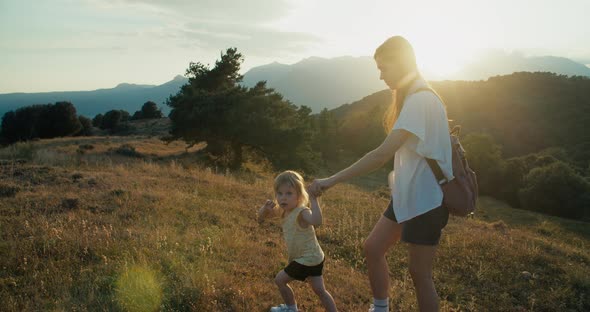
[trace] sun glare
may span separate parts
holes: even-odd
[[[155,311],[159,310],[162,300],[162,290],[155,272],[147,268],[139,266],[135,266],[124,272],[117,280],[116,285],[117,294],[116,297],[118,302],[123,309],[127,311]]]
[[[418,41],[414,46],[418,65],[425,75],[443,79],[448,78],[455,73],[460,70],[474,59],[477,53],[475,50],[467,46],[461,46],[456,44],[444,46],[437,44],[437,42],[431,42],[424,40],[426,41]]]
[[[479,25],[477,19],[473,16],[456,15],[462,5],[454,0],[450,2],[434,2],[428,5],[432,10],[420,11],[420,18],[416,18],[412,15],[400,15],[397,19],[381,18],[382,24],[380,28],[388,33],[395,29],[394,34],[402,35],[411,43],[414,49],[419,67],[425,76],[434,79],[444,79],[449,78],[455,73],[461,70],[475,59],[479,50],[486,46],[486,38],[487,30]],[[390,12],[415,12],[420,5],[414,4],[407,4],[403,5],[390,2],[390,8],[383,11]],[[473,22],[472,26],[466,26],[468,21]]]

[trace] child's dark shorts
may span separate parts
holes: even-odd
[[[308,266],[295,262],[297,261],[292,261],[288,266],[284,268],[285,273],[292,278],[300,281],[304,281],[307,277],[312,276],[322,276],[324,260],[320,264],[313,266]]]
[[[433,246],[438,245],[441,236],[442,230],[447,224],[449,216],[448,210],[446,207],[440,206],[414,218],[400,223],[403,227],[401,240],[407,243],[422,245],[428,245]],[[397,220],[394,213],[392,201],[391,200],[383,215],[389,219],[397,223]]]

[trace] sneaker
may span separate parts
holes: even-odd
[[[372,312],[376,311],[376,309],[374,305],[375,304],[371,304],[369,309],[368,312]]]
[[[297,312],[297,310],[294,310],[288,307],[284,304],[280,304],[279,306],[273,307],[270,310],[270,312]]]

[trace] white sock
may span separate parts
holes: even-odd
[[[389,298],[383,299],[379,299],[373,298],[374,311],[377,312],[389,312],[388,301],[389,303]]]
[[[294,305],[287,305],[288,308],[294,311],[298,311],[296,302]]]

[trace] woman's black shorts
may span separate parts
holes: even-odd
[[[438,245],[441,235],[442,229],[447,225],[449,214],[447,208],[441,206],[399,224],[403,225],[401,240],[407,243],[422,245]],[[383,215],[389,219],[397,222],[393,208],[393,204],[391,200]]]
[[[285,273],[292,278],[300,281],[304,281],[307,277],[312,276],[321,276],[323,271],[323,267],[324,261],[317,265],[313,266],[308,266],[292,261],[288,266],[284,268]]]

